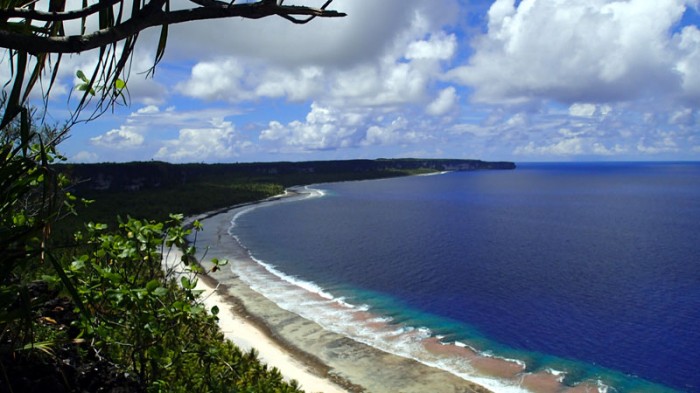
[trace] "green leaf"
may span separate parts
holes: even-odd
[[[159,280],[155,279],[153,279],[146,284],[146,289],[148,292],[152,292],[157,288],[161,285],[160,284]]]
[[[168,291],[166,288],[162,287],[157,287],[153,292],[154,295],[158,297],[162,297],[166,295],[167,295]]]
[[[177,310],[184,310],[186,303],[182,301],[175,301],[172,305],[173,308]]]
[[[219,314],[219,310],[220,311],[218,306],[214,305],[211,309],[211,314],[215,316]]]
[[[80,91],[89,91],[89,94],[93,96],[97,95],[96,94],[96,91],[92,88],[91,88],[89,83],[85,83],[77,86],[77,89]]]
[[[83,260],[76,260],[71,263],[70,271],[76,272],[83,269],[85,266],[85,264]]]
[[[114,85],[117,90],[121,90],[125,88],[126,86],[126,82],[121,79],[116,79],[114,83]]]
[[[77,77],[83,81],[83,82],[88,83],[89,83],[89,81],[85,75],[82,70],[78,70],[76,73],[76,77]]]

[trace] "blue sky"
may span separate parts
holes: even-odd
[[[513,0],[483,1],[432,0],[336,0],[331,7],[349,14],[345,19],[314,20],[308,25],[296,26],[279,17],[255,21],[237,19],[188,23],[171,27],[166,54],[152,79],[142,74],[152,63],[158,30],[149,31],[141,35],[128,82],[132,102],[91,122],[76,126],[60,149],[73,162],[156,160],[175,162],[234,162],[402,157],[469,158],[519,161],[674,160],[700,160],[700,36],[697,0]],[[95,57],[88,53],[65,60],[63,87],[54,94],[51,114],[58,122],[66,108],[67,95],[76,69],[88,69]],[[307,0],[307,4],[320,5],[323,1]]]

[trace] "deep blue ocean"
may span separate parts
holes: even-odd
[[[255,258],[299,282],[303,282],[349,304],[361,305],[375,314],[390,318],[393,325],[423,328],[446,342],[461,342],[486,353],[522,361],[530,371],[553,369],[565,372],[564,384],[574,385],[584,380],[600,380],[617,392],[700,391],[700,163],[551,163],[518,165],[517,170],[461,172],[380,180],[313,185],[324,195],[255,209],[237,218],[233,233]]]

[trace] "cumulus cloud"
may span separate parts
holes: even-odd
[[[297,120],[284,124],[277,121],[270,122],[260,135],[260,140],[277,151],[285,153],[304,152],[375,146],[383,146],[394,145],[405,146],[419,143],[431,138],[425,125],[411,123],[402,114],[387,114],[377,109],[366,109],[355,112],[341,111],[329,106],[323,106],[317,103],[312,103],[311,108],[304,121]]]
[[[433,151],[445,156],[501,159],[626,158],[698,157],[697,110],[700,104],[700,30],[695,26],[678,24],[692,0],[494,0],[488,5],[468,5],[456,0],[335,0],[332,7],[349,13],[347,18],[328,20],[318,19],[306,26],[295,26],[281,19],[208,21],[171,27],[168,53],[151,86],[129,82],[142,107],[105,129],[113,129],[89,142],[98,147],[122,146],[121,157],[129,146],[151,157],[173,161],[196,161],[277,159],[282,152],[285,159],[304,159],[310,151],[320,158],[388,156]],[[144,32],[143,41],[157,42],[157,33]],[[480,7],[489,14],[465,15]]]
[[[637,149],[640,153],[652,155],[655,155],[663,153],[677,152],[679,148],[673,132],[658,132],[655,139],[649,136],[645,136],[640,139],[637,144]]]
[[[256,20],[216,20],[171,26],[169,39],[179,44],[169,55],[173,58],[183,58],[196,59],[209,56],[214,52],[219,56],[234,56],[247,59],[262,59],[285,68],[312,65],[335,67],[346,67],[373,60],[394,44],[394,39],[405,32],[407,26],[415,25],[414,20],[418,14],[422,19],[422,29],[430,30],[455,20],[457,4],[456,0],[442,0],[438,2],[430,0],[334,0],[332,8],[346,12],[349,17],[328,19],[318,18],[310,25],[299,26],[282,19],[273,17]],[[310,0],[303,4],[320,6],[324,2]]]
[[[355,144],[352,140],[357,139],[358,128],[354,126],[358,121],[358,115],[345,114],[332,108],[322,106],[316,103],[312,103],[310,112],[308,113],[304,122],[296,120],[284,125],[277,121],[271,121],[266,129],[261,132],[260,137],[262,141],[274,142],[283,151],[290,150],[303,151],[332,149],[351,146]]]
[[[567,103],[584,102],[593,103],[629,100],[650,95],[684,93],[688,95],[696,94],[700,85],[696,86],[699,64],[700,43],[697,28],[686,27],[680,36],[670,33],[675,24],[679,22],[690,1],[684,0],[661,0],[652,2],[643,0],[525,0],[516,5],[515,0],[497,0],[491,7],[488,14],[488,32],[474,40],[474,53],[468,64],[454,69],[450,78],[475,88],[474,101],[497,103],[515,103],[541,99],[549,99]]]
[[[115,149],[125,149],[138,147],[142,145],[144,141],[144,136],[137,132],[130,126],[121,126],[121,129],[113,129],[102,135],[90,139],[91,143],[96,146],[105,147]]]
[[[448,60],[454,56],[456,49],[456,38],[453,34],[449,35],[442,33],[440,33],[433,36],[428,40],[420,40],[412,42],[408,45],[405,57],[412,60],[421,59],[427,59]]]
[[[178,138],[164,141],[162,147],[155,153],[154,158],[178,162],[197,162],[232,159],[238,155],[238,151],[249,146],[249,142],[237,140],[237,136],[234,130],[232,123],[219,118],[215,118],[210,121],[210,127],[206,128],[201,128],[181,129],[178,134]]]
[[[71,161],[73,162],[86,163],[90,163],[97,162],[99,158],[98,154],[94,153],[96,152],[91,152],[83,150],[77,153],[71,157]]]
[[[682,75],[682,91],[684,96],[691,102],[695,104],[700,104],[700,30],[695,26],[686,26],[682,31],[679,37],[676,37],[680,58],[676,64],[675,69]]]
[[[367,26],[360,27],[359,20],[368,11],[364,10],[348,22],[354,30],[352,35],[344,36],[338,46],[329,51],[338,58],[343,58],[358,40],[366,39],[365,45],[371,46],[381,43],[369,58],[364,50],[354,54],[354,60],[346,62],[314,62],[311,55],[304,64],[292,64],[261,53],[256,56],[222,55],[197,62],[192,68],[189,78],[176,86],[176,90],[186,96],[209,100],[219,100],[231,102],[258,101],[267,98],[282,98],[296,103],[311,99],[329,105],[348,107],[379,106],[394,106],[427,101],[430,85],[443,74],[446,62],[453,58],[457,50],[457,40],[455,35],[446,33],[440,29],[438,13],[428,7],[428,2],[421,0],[411,0],[395,6],[390,19],[399,18],[404,22],[396,25],[391,21],[392,34],[379,37],[365,37]],[[312,32],[315,38],[313,45],[290,44],[285,50],[317,50],[328,37],[316,25]],[[371,17],[378,22],[381,14],[391,12],[384,2],[373,2],[368,8],[377,12]],[[453,2],[446,1],[435,8],[442,9]],[[347,3],[353,11],[356,3]],[[277,38],[284,40],[288,39],[288,34]],[[269,36],[270,32],[262,32],[262,36]],[[270,43],[269,50],[277,44]]]
[[[690,108],[682,108],[672,113],[669,119],[669,123],[679,125],[690,126],[695,124],[695,111]]]
[[[111,159],[114,153],[119,154],[119,159],[141,156],[141,159],[159,159],[174,162],[208,161],[232,159],[250,148],[250,142],[235,131],[234,122],[225,120],[226,117],[237,114],[235,110],[211,108],[202,110],[190,110],[180,111],[173,107],[162,109],[154,105],[149,105],[140,108],[125,117],[123,123],[117,128],[89,139],[89,143],[100,148],[100,158]],[[76,161],[93,161],[97,158],[80,152],[80,156],[72,157]]]
[[[455,88],[450,86],[450,87],[444,89],[439,93],[437,98],[427,106],[426,111],[427,113],[432,115],[437,116],[443,115],[451,110],[455,105],[458,99]]]
[[[516,147],[513,152],[516,155],[530,157],[553,157],[590,156],[610,156],[624,154],[628,152],[630,148],[618,143],[607,145],[599,141],[595,138],[581,134],[577,135],[564,131],[559,138],[554,138],[554,141],[531,141],[524,145]]]
[[[404,117],[398,117],[390,122],[389,124],[383,125],[376,124],[371,126],[367,129],[365,137],[360,143],[362,146],[381,145],[412,145],[430,139],[426,133],[417,131],[411,128],[410,123]]]

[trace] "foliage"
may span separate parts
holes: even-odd
[[[52,137],[47,131],[39,132],[32,127],[30,117],[23,114],[20,125],[13,122],[8,125],[0,141],[0,352],[26,348],[28,344],[35,343],[31,311],[29,280],[36,277],[36,272],[42,265],[52,263],[47,258],[46,249],[53,222],[72,208],[71,201],[75,199],[72,195],[58,193],[58,189],[67,184],[67,179],[53,170],[50,164],[62,158],[56,154],[54,145],[46,145],[43,141]],[[20,135],[18,139],[11,136]]]
[[[218,309],[206,310],[196,289],[198,269],[188,263],[195,248],[186,245],[185,236],[191,232],[182,228],[182,216],[173,215],[164,223],[137,220],[132,218],[120,223],[117,232],[108,232],[105,225],[88,224],[84,232],[78,235],[78,240],[89,245],[89,252],[75,257],[70,266],[69,275],[76,283],[81,300],[89,307],[90,312],[81,316],[79,323],[85,337],[93,340],[93,349],[112,359],[130,370],[152,391],[267,391],[294,392],[299,390],[283,382],[280,373],[261,364],[254,353],[245,354],[224,339],[216,325]],[[174,247],[186,250],[177,263],[163,270],[162,256],[167,257]],[[202,228],[195,222],[195,230]]]
[[[190,265],[182,276],[172,270],[164,271],[160,261],[171,249],[183,248],[185,267],[195,248],[185,243],[185,236],[190,232],[182,227],[182,216],[172,216],[164,223],[127,218],[111,233],[105,224],[89,224],[68,244],[57,243],[53,231],[64,216],[72,211],[76,197],[62,190],[68,180],[51,164],[62,158],[55,151],[55,144],[44,144],[45,139],[56,141],[51,132],[38,130],[31,125],[29,117],[21,117],[21,125],[13,122],[2,130],[0,149],[0,392],[42,388],[73,390],[77,372],[73,363],[92,364],[82,373],[105,383],[102,374],[90,374],[99,369],[122,370],[142,389],[150,391],[214,391],[299,392],[296,383],[286,384],[277,369],[271,369],[259,362],[255,353],[245,353],[224,339],[216,323],[216,308],[207,313],[195,288],[197,268]],[[72,301],[62,300],[48,284],[62,290]],[[95,381],[81,381],[94,387]],[[121,381],[132,387],[134,382]]]

